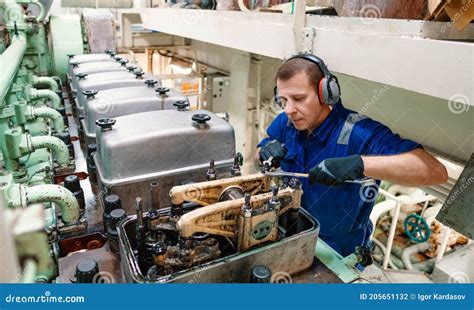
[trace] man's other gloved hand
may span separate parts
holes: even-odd
[[[266,161],[271,158],[272,158],[271,163],[271,167],[278,168],[280,165],[280,160],[286,155],[287,151],[287,150],[283,144],[277,140],[272,140],[267,143],[260,149],[259,156],[260,160],[262,163]]]
[[[318,183],[329,186],[340,186],[347,180],[354,180],[364,178],[364,164],[360,155],[354,155],[346,157],[332,158],[324,160],[309,171],[309,180],[311,185]]]

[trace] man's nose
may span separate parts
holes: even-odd
[[[285,114],[290,115],[296,113],[296,108],[294,104],[293,104],[289,99],[286,103],[284,110]]]

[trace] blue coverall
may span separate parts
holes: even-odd
[[[281,168],[285,171],[307,173],[313,167],[325,159],[355,155],[392,155],[410,151],[422,146],[412,141],[401,138],[384,125],[365,116],[347,109],[340,102],[334,105],[329,115],[320,126],[307,136],[306,131],[298,131],[284,113],[279,114],[270,125],[267,130],[268,137],[261,141],[257,147],[265,145],[269,140],[277,140],[284,144],[288,151],[286,155],[280,162]],[[378,186],[363,187],[359,184],[346,183],[339,187],[331,187],[318,184],[311,186],[307,179],[301,179],[303,187],[302,207],[309,211],[320,223],[320,237],[341,255],[346,256],[354,252],[356,245],[367,245],[373,228],[369,216],[374,205]]]

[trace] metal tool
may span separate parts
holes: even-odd
[[[277,170],[265,172],[265,174],[272,176],[280,177],[285,176],[289,177],[293,177],[308,178],[310,174],[304,173],[289,172],[278,169],[277,169]],[[367,186],[370,185],[375,185],[376,183],[374,179],[370,178],[366,178],[354,180],[347,180],[343,182],[348,183],[362,184]]]

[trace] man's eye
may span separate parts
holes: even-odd
[[[304,101],[306,97],[295,97],[294,100],[297,101]]]

